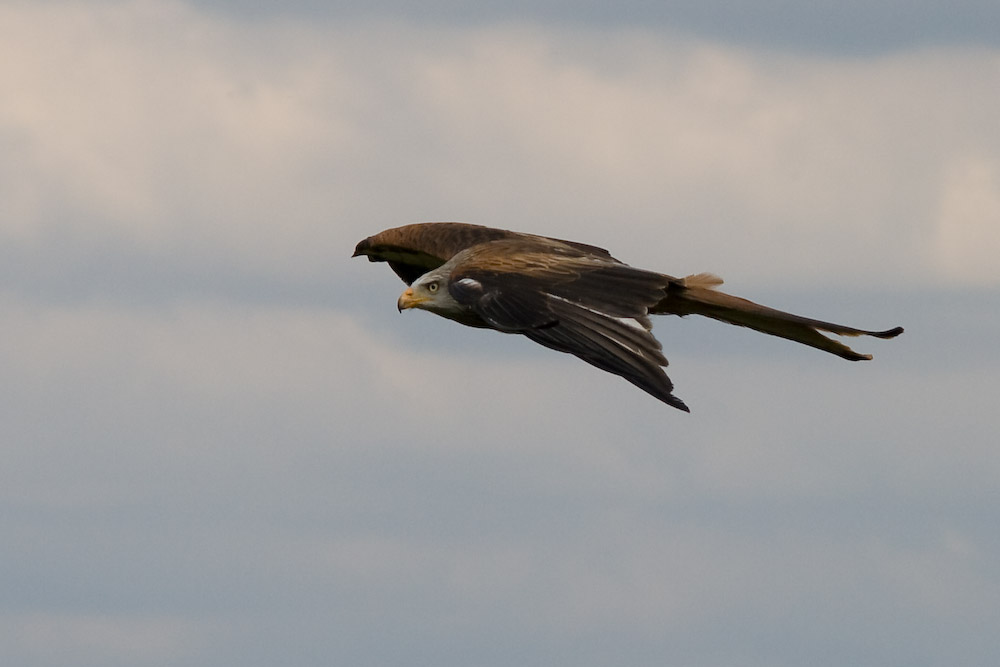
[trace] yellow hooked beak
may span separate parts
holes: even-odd
[[[412,287],[408,287],[400,296],[397,302],[397,308],[400,313],[405,309],[413,308],[424,302],[429,300],[427,297],[417,296]]]

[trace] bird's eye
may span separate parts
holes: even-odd
[[[436,293],[439,287],[439,283],[436,281],[432,282],[430,282],[427,286],[427,290],[431,293]]]

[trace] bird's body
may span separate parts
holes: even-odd
[[[667,363],[658,341],[652,335],[649,314],[702,315],[801,342],[851,360],[871,359],[821,334],[820,330],[847,336],[868,335],[890,339],[903,331],[900,327],[885,331],[868,331],[792,315],[716,291],[722,280],[708,273],[680,278],[628,266],[611,256],[606,250],[585,244],[462,223],[419,223],[385,230],[358,243],[353,256],[366,255],[370,261],[386,261],[409,286],[398,300],[398,309],[421,308],[466,325],[522,334],[541,345],[574,355],[599,368],[621,376],[662,401],[685,411],[688,407],[672,393],[673,385],[663,370]]]

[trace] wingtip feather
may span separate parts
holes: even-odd
[[[884,331],[878,332],[873,332],[869,335],[882,339],[890,339],[904,333],[904,328],[900,326]]]

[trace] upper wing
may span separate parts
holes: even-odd
[[[358,242],[353,256],[367,255],[370,261],[386,261],[407,285],[428,271],[436,269],[461,251],[476,245],[504,238],[517,237],[517,233],[470,224],[445,222],[441,223],[419,223],[388,229]]]
[[[450,222],[417,223],[389,229],[367,238],[357,244],[353,256],[366,255],[370,261],[386,261],[404,282],[410,284],[423,274],[440,266],[462,251],[475,246],[499,240],[518,240],[530,243],[540,241],[553,242],[572,248],[581,253],[611,259],[610,254],[604,249],[576,242],[564,241],[466,223]]]
[[[672,394],[673,385],[661,366],[667,365],[661,346],[650,332],[651,325],[647,312],[648,307],[661,299],[670,277],[639,270],[611,260],[597,260],[590,256],[561,256],[542,253],[509,254],[498,248],[495,257],[484,251],[456,265],[449,284],[449,292],[456,301],[470,308],[489,325],[504,332],[519,333],[544,346],[572,354],[594,366],[620,376],[669,405],[687,411],[687,406]]]

